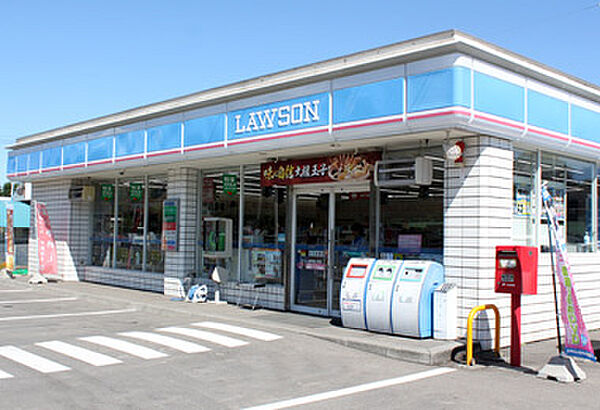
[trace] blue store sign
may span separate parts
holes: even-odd
[[[231,112],[228,116],[228,139],[233,140],[267,134],[283,132],[328,125],[329,119],[329,101],[328,92],[314,95],[245,109]]]

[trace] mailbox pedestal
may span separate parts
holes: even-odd
[[[511,294],[511,358],[510,365],[518,367],[521,365],[521,294],[537,294],[537,267],[538,251],[536,247],[518,246],[496,246],[496,260],[495,291],[498,293],[507,293]]]

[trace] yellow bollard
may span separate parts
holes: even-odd
[[[495,305],[491,304],[487,304],[485,305],[481,305],[474,308],[470,312],[468,317],[467,340],[467,365],[470,366],[472,365],[473,357],[473,322],[477,313],[484,310],[491,309],[495,312],[495,349],[496,354],[500,355],[500,314],[498,309]]]

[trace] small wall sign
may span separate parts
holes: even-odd
[[[233,196],[237,194],[237,175],[235,174],[223,174],[222,178],[223,188],[223,193],[230,196]]]
[[[164,251],[178,251],[178,221],[179,199],[169,199],[163,201],[163,215],[162,228],[161,249]]]
[[[102,184],[101,187],[101,195],[103,200],[106,201],[112,201],[114,198],[114,185],[110,184]]]
[[[132,202],[139,202],[142,200],[143,196],[144,189],[142,183],[130,183],[129,191],[129,195]]]

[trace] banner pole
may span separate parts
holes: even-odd
[[[554,249],[551,232],[549,228],[550,221],[548,217],[548,231],[550,251],[551,262],[552,274],[553,291],[555,310],[556,325],[557,331],[558,351],[559,355],[562,354],[562,347],[560,327],[560,320],[559,316],[557,296],[556,281],[556,276],[554,260]]]

